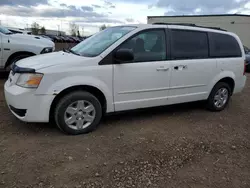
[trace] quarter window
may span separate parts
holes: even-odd
[[[185,30],[177,30],[177,29],[171,31],[171,40],[172,58],[175,59],[197,59],[208,58],[209,53],[208,44],[208,37],[206,32],[202,32]]]
[[[209,33],[210,43],[210,55],[213,57],[241,57],[242,55],[240,47],[236,39],[232,36],[224,34],[216,33]]]
[[[161,29],[157,29],[159,30],[150,30],[142,32],[134,37],[129,39],[118,48],[121,49],[131,49],[134,55],[134,61],[132,62],[142,62],[157,61],[161,61],[166,60],[166,46],[165,31]]]

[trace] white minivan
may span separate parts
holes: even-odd
[[[22,121],[31,122],[48,122],[53,119],[63,132],[70,134],[78,134],[90,132],[98,126],[103,115],[107,113],[127,110],[195,101],[206,100],[208,109],[215,111],[221,111],[226,107],[232,94],[242,91],[246,82],[245,69],[245,55],[243,46],[238,36],[229,32],[195,26],[171,25],[131,25],[111,27],[92,36],[71,49],[33,57],[18,61],[11,71],[8,79],[5,84],[5,95],[8,106],[12,113]]]

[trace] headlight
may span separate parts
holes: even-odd
[[[41,52],[41,54],[43,54],[53,52],[53,47],[48,47],[44,48]]]
[[[19,87],[32,88],[37,88],[39,85],[43,77],[43,74],[39,73],[23,73],[22,75],[21,73],[16,83],[16,85],[21,86]]]

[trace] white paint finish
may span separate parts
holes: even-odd
[[[196,59],[192,60],[181,60],[171,61],[171,70],[172,68],[171,82],[170,87],[172,88],[169,93],[170,101],[172,104],[171,100],[183,102],[188,102],[189,99],[186,97],[187,95],[194,98],[202,95],[202,96],[206,97],[204,99],[209,95],[209,91],[208,87],[211,80],[220,72],[217,68],[217,64],[216,59]],[[187,67],[185,68],[180,70],[180,69],[177,70],[173,67],[180,66],[182,65]]]
[[[48,122],[49,120],[49,116],[50,106],[55,96],[51,95],[44,95],[38,96],[40,95],[34,95],[35,89],[28,89],[20,87],[19,86],[10,84],[8,80],[5,84],[4,89],[5,97],[8,105],[12,105],[16,108],[23,109],[28,109],[25,117],[20,117],[17,115],[13,113],[16,117],[23,121],[28,122]]]
[[[55,44],[51,41],[47,39],[40,37],[39,38],[41,39],[39,39],[34,38],[37,36],[30,35],[16,34],[6,35],[2,33],[0,33],[1,42],[2,50],[2,61],[0,65],[0,68],[4,68],[5,65],[9,57],[13,54],[19,52],[28,52],[38,55],[36,54],[40,54],[43,49],[47,47],[51,47],[54,48],[55,46]],[[10,49],[8,50],[3,50],[5,49]]]
[[[166,61],[159,61],[155,62],[146,62],[138,63],[120,64],[114,65],[114,97],[115,109],[116,111],[132,109],[155,106],[156,101],[161,100],[161,105],[167,104],[168,89],[170,82],[170,63]],[[163,71],[157,71],[157,69],[162,67],[169,70]]]
[[[160,28],[161,26],[144,25],[141,26],[137,25],[137,29],[116,42],[100,55],[96,57],[87,58],[67,53],[60,52],[37,56],[19,61],[17,65],[23,67],[28,67],[36,69],[36,71],[44,74],[42,81],[37,89],[25,89],[15,85],[15,81],[20,74],[16,74],[13,78],[13,83],[6,82],[5,87],[5,92],[7,103],[22,109],[27,109],[27,115],[23,118],[17,117],[24,121],[30,121],[47,122],[49,118],[49,112],[50,106],[54,98],[54,94],[58,94],[69,87],[82,85],[86,85],[94,87],[100,90],[105,96],[107,103],[107,112],[141,108],[194,101],[206,99],[214,86],[219,80],[228,77],[232,78],[235,82],[235,93],[241,91],[245,84],[246,78],[243,73],[245,54],[240,58],[208,59],[197,60],[184,60],[148,62],[124,64],[106,65],[97,64],[110,52],[132,35],[142,30],[150,28]],[[180,26],[168,26],[173,28],[181,28],[205,31],[212,31],[208,29],[204,29]],[[236,38],[240,45],[243,53],[243,47],[239,39],[235,34],[228,33]],[[184,65],[181,70],[175,70],[174,66]],[[42,109],[41,115],[36,110],[37,106]],[[221,31],[215,31],[213,32],[226,33]],[[164,28],[168,27],[162,26]]]

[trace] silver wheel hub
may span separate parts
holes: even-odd
[[[65,112],[64,115],[64,120],[68,127],[69,127],[75,130],[81,130],[91,125],[94,120],[96,115],[96,111],[94,106],[93,105],[93,104],[88,101],[83,100],[79,100],[74,102],[67,107]]]
[[[214,103],[215,107],[220,108],[224,106],[227,102],[229,95],[228,89],[226,88],[220,88],[216,93],[214,97]]]

